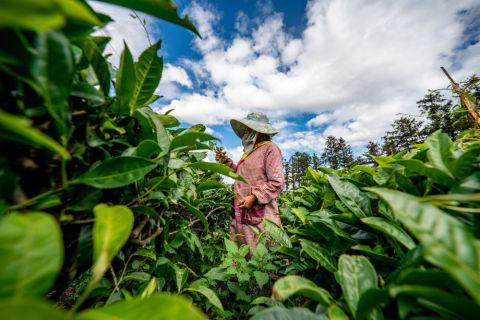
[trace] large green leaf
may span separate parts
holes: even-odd
[[[93,229],[93,256],[94,262],[93,273],[93,277],[91,281],[91,287],[95,283],[99,281],[109,266],[111,261],[123,246],[128,239],[132,230],[134,219],[133,214],[130,209],[124,206],[109,206],[105,204],[98,204],[94,209],[95,222]]]
[[[480,160],[480,147],[474,147],[467,150],[458,157],[452,164],[452,171],[455,176],[459,179],[463,179],[467,177],[475,171],[476,166],[478,167]]]
[[[247,181],[241,176],[237,174],[229,167],[225,165],[218,163],[206,162],[201,161],[190,164],[190,167],[196,168],[221,174],[242,182],[247,183]]]
[[[377,275],[374,268],[367,258],[360,256],[341,255],[338,265],[339,268],[337,278],[342,288],[343,294],[350,310],[354,316],[356,313],[358,304],[361,297],[366,291],[373,288],[377,288]],[[381,318],[381,313],[377,310],[371,314],[371,319],[377,319]]]
[[[113,106],[113,112],[118,115],[124,114],[128,114],[130,110],[129,105],[135,89],[136,83],[136,74],[134,61],[129,49],[126,43],[124,43],[124,50],[120,58],[120,62],[116,78],[115,84],[116,100]]]
[[[187,16],[180,18],[177,12],[177,5],[173,1],[169,0],[138,0],[134,1],[124,0],[101,0],[101,1],[115,4],[129,8],[135,10],[139,10],[154,16],[188,29],[193,32],[197,35],[200,36],[199,32]]]
[[[0,219],[0,297],[14,297],[41,296],[47,293],[54,281],[61,268],[63,260],[63,244],[60,229],[53,216],[45,213],[34,212],[29,214],[12,213]]]
[[[452,317],[463,319],[476,319],[480,313],[480,306],[476,303],[439,289],[426,286],[404,285],[400,286],[395,286],[388,289],[389,292],[392,297],[407,296],[415,297],[423,305],[430,308],[435,311],[439,310],[444,314],[449,315],[449,318]]]
[[[106,98],[109,94],[111,77],[107,61],[105,59],[102,54],[102,52],[92,37],[85,37],[78,40],[78,44],[82,49],[84,55],[92,67],[94,71],[101,89],[103,93]]]
[[[54,140],[40,131],[32,127],[28,119],[15,116],[0,110],[0,136],[5,138],[14,140],[34,146],[41,146],[60,155],[64,159],[70,158],[69,152]]]
[[[128,320],[132,319],[139,320],[164,319],[175,320],[198,320],[207,319],[207,317],[186,299],[180,296],[176,296],[165,293],[158,293],[143,299],[133,299],[129,301],[123,301],[104,307],[88,310],[81,313],[74,319],[79,320],[100,320],[107,319]]]
[[[17,320],[15,319],[30,320],[66,320],[70,318],[67,312],[62,312],[62,310],[44,302],[32,299],[12,299],[8,300],[0,300],[0,319],[10,319]]]
[[[170,138],[168,133],[161,121],[157,116],[157,114],[149,107],[145,107],[135,110],[134,116],[137,118],[140,124],[142,132],[144,139],[151,139],[157,142],[162,151],[160,155],[164,155],[168,152],[170,145]]]
[[[321,246],[317,243],[307,240],[303,239],[299,241],[303,250],[323,267],[327,270],[333,273],[337,271],[337,268],[335,262],[332,257],[329,251]]]
[[[405,167],[408,175],[423,175],[429,178],[432,182],[443,185],[447,186],[451,185],[455,182],[453,178],[441,170],[416,159],[401,159],[393,162],[393,163],[401,165]]]
[[[449,273],[474,297],[476,301],[480,302],[480,249],[480,243],[462,222],[447,214],[430,203],[422,202],[416,197],[397,191],[378,188],[369,188],[368,190],[377,194],[389,204],[396,218],[417,238],[424,248],[423,257],[429,262],[443,269]]]
[[[292,248],[292,244],[288,235],[284,230],[275,223],[271,221],[268,218],[264,220],[265,233],[266,231],[274,241],[288,248]]]
[[[368,217],[361,219],[361,221],[374,229],[382,232],[403,244],[407,249],[411,249],[415,247],[415,243],[407,233],[399,226],[392,222],[380,217]]]
[[[147,49],[141,54],[137,63],[135,66],[136,80],[135,87],[131,98],[129,107],[131,115],[137,109],[145,106],[145,105],[153,95],[160,81],[163,68],[163,58],[157,56],[157,51],[159,50],[161,42],[159,41]]]
[[[68,100],[70,93],[70,89],[73,81],[74,69],[73,56],[70,47],[70,43],[63,33],[53,31],[37,33],[34,44],[35,52],[30,69],[33,78],[36,83],[36,88],[39,94],[43,97],[45,105],[57,128],[61,134],[65,134],[68,130],[68,126],[67,122],[69,114],[69,107]]]
[[[206,297],[212,305],[213,305],[222,311],[224,311],[223,306],[220,300],[213,290],[197,283],[194,283],[184,290],[189,291],[190,291],[199,293]]]
[[[306,308],[301,308],[297,307],[289,309],[282,307],[278,306],[274,306],[263,310],[255,314],[250,320],[325,320],[325,317],[322,315],[316,314]]]
[[[341,180],[337,175],[333,174],[327,175],[327,179],[337,195],[346,207],[351,210],[353,214],[359,218],[364,218],[371,215],[371,210],[370,201],[366,194],[358,189],[356,186],[349,182]]]
[[[93,25],[101,25],[101,23],[95,15],[86,4],[75,0],[24,0],[20,1],[14,0],[0,0],[0,28],[7,27],[20,28],[38,31],[42,31],[59,28],[65,25],[67,18],[72,18],[79,21]]]
[[[185,150],[186,149],[190,150],[193,149],[209,149],[208,145],[201,143],[203,142],[214,140],[219,140],[219,139],[208,134],[200,132],[187,132],[173,138],[170,147],[171,151],[179,149]]]
[[[334,304],[331,304],[328,310],[328,315],[330,320],[346,320],[350,319],[348,317],[340,307]]]
[[[317,286],[316,284],[309,280],[300,276],[293,275],[289,275],[281,278],[275,282],[272,291],[272,297],[277,300],[285,300],[294,295],[299,295],[307,297],[319,302],[324,305],[328,305],[332,299],[329,293],[324,289]]]
[[[84,184],[104,189],[121,187],[129,184],[141,178],[154,169],[157,165],[156,163],[144,158],[128,156],[120,157],[110,158],[94,166],[88,171],[72,182],[75,183]]]
[[[451,166],[454,159],[452,151],[452,143],[448,135],[440,131],[436,131],[427,138],[424,143],[428,149],[427,154],[429,160],[433,165],[436,168],[440,170],[449,176],[453,177],[451,170]]]

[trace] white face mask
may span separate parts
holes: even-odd
[[[242,138],[242,144],[244,148],[244,152],[248,154],[249,153],[253,150],[258,134],[258,132],[251,130],[245,133]]]

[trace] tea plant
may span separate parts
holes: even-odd
[[[402,152],[393,156],[381,156],[374,158],[378,166],[355,166],[347,172],[324,167],[319,171],[308,169],[308,182],[297,189],[284,195],[282,212],[292,245],[282,247],[279,251],[294,260],[287,276],[278,280],[273,287],[273,298],[291,305],[299,305],[310,309],[278,306],[265,309],[256,315],[253,319],[272,319],[280,317],[287,319],[363,319],[433,317],[464,319],[474,319],[480,312],[479,226],[480,154],[480,141],[478,129],[464,132],[454,143],[445,133],[435,132],[409,152]],[[308,299],[291,299],[294,295],[306,297]]]

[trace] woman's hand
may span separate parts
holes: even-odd
[[[222,163],[226,162],[227,157],[226,157],[225,153],[224,153],[219,149],[218,148],[215,152],[215,160],[218,162]]]
[[[244,209],[250,209],[254,206],[257,201],[257,200],[256,196],[252,194],[239,200],[238,207]]]

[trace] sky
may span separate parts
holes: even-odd
[[[368,141],[379,141],[399,114],[418,114],[416,103],[430,89],[445,88],[449,83],[439,68],[444,65],[458,82],[474,73],[480,74],[480,0],[399,0],[395,1],[375,0],[234,0],[177,0],[181,14],[188,14],[200,31],[202,39],[187,30],[140,13],[147,23],[147,29],[152,39],[162,39],[162,53],[165,63],[164,72],[157,93],[164,96],[152,106],[158,113],[173,109],[172,113],[186,125],[201,123],[207,125],[207,132],[219,137],[232,158],[237,161],[242,153],[241,141],[232,131],[228,121],[232,118],[241,118],[250,112],[265,112],[279,132],[274,139],[286,158],[297,151],[322,154],[326,135],[332,135],[345,138],[356,154],[361,154]],[[135,57],[148,47],[148,39],[139,21],[131,17],[131,11],[92,1],[92,5],[96,10],[109,14],[115,21],[97,33],[113,37],[107,49],[112,55],[113,65],[117,64],[125,40]]]

